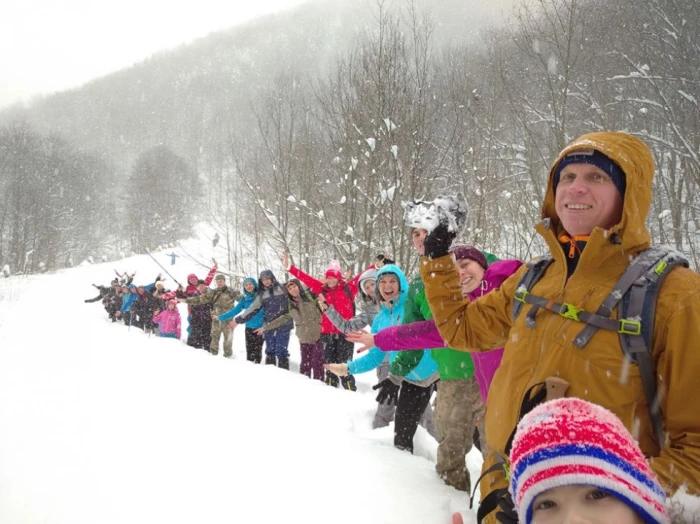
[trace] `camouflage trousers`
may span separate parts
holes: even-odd
[[[484,409],[477,380],[473,378],[465,380],[448,380],[439,382],[435,413],[435,421],[439,444],[438,448],[436,470],[445,483],[459,490],[466,491],[471,491],[470,475],[466,467],[465,456],[473,445],[473,436],[475,427],[479,428],[479,437],[483,454],[486,440],[484,430]]]
[[[233,334],[228,329],[227,323],[214,320],[212,323],[211,332],[211,336],[210,351],[213,356],[218,354],[220,338],[223,336],[224,340],[223,346],[224,352],[224,356],[228,357],[232,357],[232,340]]]

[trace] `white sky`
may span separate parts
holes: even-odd
[[[49,93],[79,85],[93,79],[136,63],[161,50],[170,48],[216,31],[237,25],[257,17],[301,4],[306,0],[199,0],[186,2],[182,0],[124,0],[108,2],[88,0],[7,0],[0,9],[0,108],[21,99],[27,100],[37,94]]]

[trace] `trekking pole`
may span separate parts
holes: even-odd
[[[152,255],[147,248],[145,251],[160,268],[179,286],[181,286],[181,284],[163,267]]]

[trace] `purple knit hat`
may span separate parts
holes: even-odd
[[[483,253],[473,246],[464,244],[456,244],[450,248],[449,252],[454,255],[456,260],[470,259],[476,262],[485,270],[488,268],[488,263]]]

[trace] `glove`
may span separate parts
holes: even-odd
[[[496,515],[496,520],[502,524],[518,524],[518,516],[513,503],[510,493],[506,493],[499,499],[498,506],[500,510]]]
[[[448,254],[450,246],[456,237],[457,233],[456,231],[449,231],[447,224],[441,221],[437,227],[424,238],[424,255],[432,259],[438,258]]]
[[[398,397],[400,388],[400,384],[397,384],[389,378],[386,378],[373,387],[374,390],[380,389],[375,401],[379,403],[385,403],[388,405],[396,404]]]

